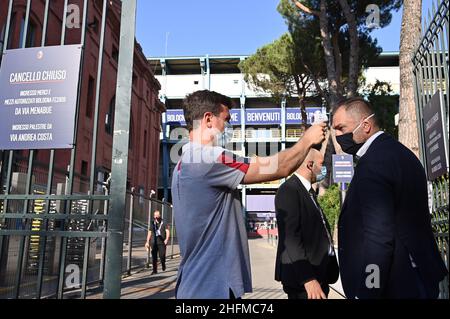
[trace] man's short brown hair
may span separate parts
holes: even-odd
[[[183,104],[183,108],[185,120],[188,129],[190,132],[193,128],[193,124],[195,120],[201,120],[206,112],[210,112],[217,116],[218,116],[222,110],[222,104],[230,109],[234,107],[234,104],[231,98],[216,92],[207,90],[201,90],[193,93],[189,95],[184,99]]]
[[[371,104],[367,101],[361,97],[351,97],[353,98],[348,98],[340,100],[336,105],[334,110],[334,114],[339,108],[344,108],[346,112],[347,112],[356,118],[356,119],[361,120],[373,114],[375,114],[372,118],[378,127],[378,120],[376,115]]]

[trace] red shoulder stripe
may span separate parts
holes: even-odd
[[[217,161],[229,167],[242,171],[243,173],[247,173],[248,170],[250,165],[247,163],[239,162],[235,160],[235,159],[231,157],[226,155],[224,151],[219,157]]]

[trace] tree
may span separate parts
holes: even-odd
[[[272,43],[258,49],[256,53],[240,63],[239,67],[245,75],[245,79],[248,83],[252,83],[258,90],[271,93],[275,100],[279,101],[284,97],[298,97],[300,107],[302,111],[303,123],[306,123],[306,108],[307,93],[311,93],[312,96],[322,95],[322,89],[319,82],[323,82],[323,78],[325,71],[321,65],[321,50],[312,36],[306,36],[298,38],[294,41],[292,34],[286,33]],[[302,46],[302,50],[298,49]]]
[[[399,95],[393,93],[390,83],[379,81],[377,79],[376,83],[367,87],[363,90],[363,94],[365,97],[371,104],[374,110],[377,115],[378,121],[381,129],[389,134],[395,138],[398,138],[398,128],[395,123],[395,116],[399,110]]]
[[[337,184],[332,184],[326,191],[323,195],[318,197],[318,201],[329,223],[332,234],[332,238],[339,217],[340,207],[340,192],[339,188]]]
[[[399,141],[412,150],[419,157],[419,140],[417,128],[417,119],[413,86],[413,72],[412,57],[421,37],[421,24],[422,0],[404,0],[400,44],[400,98],[399,121]]]
[[[289,27],[291,34],[306,34],[311,33],[315,35],[323,50],[323,61],[326,68],[326,76],[327,82],[323,97],[324,101],[328,104],[329,110],[333,110],[338,101],[345,96],[351,97],[357,95],[359,87],[362,83],[361,78],[362,71],[378,56],[382,49],[377,46],[377,41],[370,36],[374,24],[380,28],[389,24],[392,18],[391,10],[399,10],[402,0],[281,0],[277,10],[283,15]],[[336,140],[334,130],[331,130],[330,136],[332,143],[327,139],[325,143],[325,163],[330,166],[332,154],[342,152]],[[308,24],[311,28],[304,30],[305,21],[313,21]],[[365,12],[371,8],[376,11],[369,15]],[[328,178],[321,188],[322,193],[328,182]]]
[[[324,53],[324,59],[327,71],[328,93],[326,99],[331,108],[344,96],[354,96],[358,94],[359,80],[362,70],[367,62],[382,51],[376,46],[377,42],[369,36],[373,26],[367,21],[371,16],[366,13],[367,8],[375,8],[379,14],[377,27],[383,27],[389,24],[392,18],[391,11],[400,9],[402,0],[336,0],[332,1],[322,0],[280,0],[279,10],[288,23],[291,30],[299,27],[303,20],[313,20],[318,21],[320,39]],[[293,12],[293,7],[298,9]]]

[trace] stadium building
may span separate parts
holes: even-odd
[[[185,127],[182,102],[186,95],[195,91],[206,89],[218,92],[231,97],[237,107],[231,111],[231,123],[235,129],[232,144],[227,146],[240,156],[251,156],[257,154],[261,156],[270,155],[291,146],[301,138],[302,131],[299,127],[301,116],[297,98],[286,99],[277,105],[269,94],[262,92],[246,82],[238,66],[247,56],[207,56],[149,58],[150,65],[157,79],[161,84],[160,98],[167,110],[162,116],[161,149],[160,154],[159,197],[170,201],[172,171],[180,155],[181,147],[188,140],[188,133]],[[261,221],[274,217],[274,203],[273,198],[282,180],[272,182],[243,186],[239,186],[248,220]],[[394,94],[399,94],[399,71],[398,52],[381,54],[364,73],[366,84],[374,84],[377,80],[391,83]],[[309,102],[307,108],[308,122],[313,121],[316,116],[326,111],[320,104]]]

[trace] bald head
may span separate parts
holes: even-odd
[[[302,166],[307,166],[308,164],[308,162],[315,162],[313,163],[319,162],[323,162],[324,157],[321,152],[316,149],[312,148],[311,148],[307,156],[302,164]]]
[[[324,155],[319,151],[315,149],[311,149],[303,162],[298,169],[297,173],[312,183],[316,183],[316,177],[321,171],[323,165],[324,159]]]

